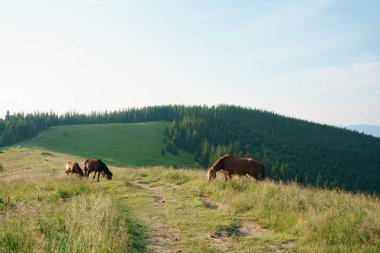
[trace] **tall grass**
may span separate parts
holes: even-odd
[[[98,194],[91,194],[86,196],[78,196],[73,198],[69,201],[49,204],[39,202],[31,203],[24,203],[20,202],[9,206],[4,210],[3,218],[0,227],[0,252],[36,252],[40,251],[47,252],[121,252],[127,250],[130,241],[124,220],[109,196]]]
[[[113,180],[96,183],[90,180],[65,175],[63,171],[64,161],[75,159],[54,152],[47,156],[42,154],[41,150],[27,149],[10,149],[0,154],[1,163],[5,169],[0,174],[0,252],[144,252],[153,248],[146,243],[155,239],[146,237],[153,223],[162,225],[169,232],[174,232],[177,239],[173,247],[179,247],[184,251],[205,252],[229,251],[233,252],[272,251],[286,251],[288,246],[282,245],[292,245],[290,251],[307,252],[380,252],[380,201],[378,197],[362,194],[353,194],[340,191],[300,187],[295,183],[284,184],[268,181],[258,182],[254,180],[234,178],[226,184],[220,175],[214,182],[207,182],[205,171],[191,170],[177,170],[157,168],[142,169],[110,168],[114,174]],[[254,222],[271,231],[267,236],[231,237],[223,247],[214,243],[210,236],[213,231],[234,229],[240,225],[243,220]],[[218,209],[207,208],[202,202],[201,196],[208,195],[220,204]],[[154,194],[162,195],[163,203],[155,201]],[[140,182],[148,187],[136,187],[134,181]],[[155,186],[156,192],[148,191],[149,186]]]
[[[0,252],[136,252],[141,252],[145,245],[138,242],[143,235],[143,231],[136,231],[136,223],[111,194],[104,191],[101,185],[94,183],[86,178],[65,175],[61,169],[64,164],[60,155],[54,154],[49,154],[52,160],[47,163],[41,163],[41,157],[46,155],[30,150],[10,150],[1,157],[4,163],[5,171],[0,174]]]
[[[274,236],[279,236],[283,242],[294,242],[296,247],[292,250],[302,252],[380,252],[380,200],[375,196],[348,193],[343,191],[321,189],[302,187],[294,183],[283,184],[270,181],[258,182],[252,179],[242,179],[234,178],[226,184],[220,176],[215,181],[208,183],[206,179],[206,172],[199,171],[183,170],[174,171],[162,169],[152,170],[132,170],[129,176],[136,179],[159,183],[180,185],[184,192],[198,191],[200,195],[207,194],[219,203],[219,210],[227,212],[233,216],[252,221],[266,228],[274,231]]]
[[[295,183],[285,184],[280,184],[268,181],[262,182],[256,182],[252,180],[243,181],[235,179],[228,183],[218,180],[209,184],[201,184],[200,188],[222,203],[222,207],[234,214],[250,219],[266,227],[288,235],[290,239],[296,240],[300,251],[325,252],[375,252],[380,250],[380,202],[378,198],[371,196],[359,194],[353,194],[340,191],[308,188],[301,187]]]

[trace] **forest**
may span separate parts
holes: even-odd
[[[41,131],[51,126],[85,124],[122,123],[143,122],[163,120],[171,122],[165,131],[165,141],[169,152],[176,152],[176,148],[186,149],[195,155],[195,160],[205,168],[209,167],[222,155],[228,153],[243,157],[252,157],[265,163],[267,177],[274,180],[295,181],[304,185],[331,188],[337,188],[355,192],[380,193],[380,139],[367,135],[337,127],[325,125],[279,115],[275,113],[261,110],[228,105],[211,106],[194,106],[168,105],[166,106],[150,106],[142,108],[131,108],[115,111],[95,112],[84,114],[72,112],[60,115],[53,112],[45,113],[38,112],[25,114],[21,113],[11,114],[7,112],[4,119],[0,119],[0,146],[7,146],[37,135]]]

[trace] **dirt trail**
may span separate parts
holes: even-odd
[[[149,235],[152,246],[153,252],[162,253],[167,253],[180,252],[182,251],[175,248],[175,243],[179,238],[179,233],[173,233],[174,228],[171,228],[166,225],[167,218],[165,210],[163,210],[163,206],[165,203],[165,199],[162,193],[162,187],[152,187],[148,185],[137,182],[139,181],[130,182],[135,186],[149,191],[152,193],[154,200],[151,204],[151,208],[152,212],[148,213],[147,217],[152,223],[149,224],[150,230]]]
[[[137,181],[133,182],[132,183],[132,184],[138,187],[148,190],[152,191],[154,198],[156,202],[165,203],[165,199],[161,192],[162,191],[162,187],[154,187],[144,184],[140,183]]]

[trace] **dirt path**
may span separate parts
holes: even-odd
[[[149,225],[150,230],[149,233],[150,241],[153,252],[161,253],[165,253],[182,252],[175,247],[175,243],[179,238],[179,232],[175,231],[175,228],[168,227],[167,222],[167,217],[165,209],[164,211],[165,199],[162,193],[162,187],[152,187],[135,181],[131,184],[139,188],[150,191],[153,196],[154,200],[151,204],[150,207],[151,212],[147,213],[146,216],[151,223]]]
[[[162,187],[157,187],[149,186],[145,184],[140,183],[137,181],[133,181],[132,184],[140,188],[142,188],[147,190],[152,191],[154,198],[156,202],[165,203],[165,199],[161,192],[162,191]]]
[[[144,248],[143,252],[156,252],[161,253],[184,252],[237,252],[241,253],[248,252],[278,252],[290,250],[295,247],[293,242],[284,242],[270,236],[276,232],[263,228],[252,221],[232,216],[223,208],[223,204],[216,201],[206,194],[200,195],[197,191],[190,187],[174,185],[167,183],[157,185],[148,180],[144,181],[138,180],[120,182],[118,185],[112,184],[110,191],[130,210],[138,223],[145,227]],[[237,228],[232,224],[238,224]]]

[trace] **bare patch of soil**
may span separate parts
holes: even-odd
[[[152,233],[151,231],[151,236],[153,239],[153,244],[154,252],[161,253],[167,253],[182,252],[179,250],[174,248],[174,244],[177,240],[178,242],[178,237],[176,234],[172,234],[168,233],[169,228],[165,225],[161,224],[154,224],[156,225],[152,227],[153,229]]]
[[[242,226],[239,228],[238,228],[236,232],[238,236],[265,236],[273,233],[272,232],[272,231],[261,227],[261,226],[255,223],[251,222],[247,220],[243,220],[242,222]]]
[[[202,201],[207,208],[216,209],[219,207],[219,204],[213,200],[213,199],[206,195],[201,195],[201,197]]]
[[[246,236],[263,236],[268,235],[272,233],[272,231],[261,227],[261,226],[257,224],[247,220],[242,220],[242,222],[241,227],[232,230],[215,232],[210,235],[211,238],[220,239],[224,239],[233,236],[233,235],[241,237]],[[208,195],[202,194],[201,197],[202,201],[207,208],[216,209],[220,206],[219,204],[210,197]]]
[[[261,226],[255,223],[245,220],[243,220],[242,223],[241,227],[235,229],[213,232],[210,236],[211,238],[225,240],[230,237],[233,236],[243,237],[247,236],[251,236],[255,237],[268,235],[272,233],[272,231],[261,227]]]
[[[284,249],[290,249],[294,248],[295,244],[296,243],[292,240],[289,241],[281,244],[281,248]]]
[[[249,221],[247,220],[242,220],[242,222],[241,227],[234,229],[218,231],[214,232],[210,234],[210,238],[213,239],[214,245],[219,248],[222,252],[227,252],[228,250],[228,246],[229,244],[230,246],[232,237],[258,237],[268,235],[274,232],[271,232],[273,231],[263,228],[257,224]],[[282,248],[286,248],[291,249],[292,246],[290,245],[285,246],[285,244],[283,244]]]

